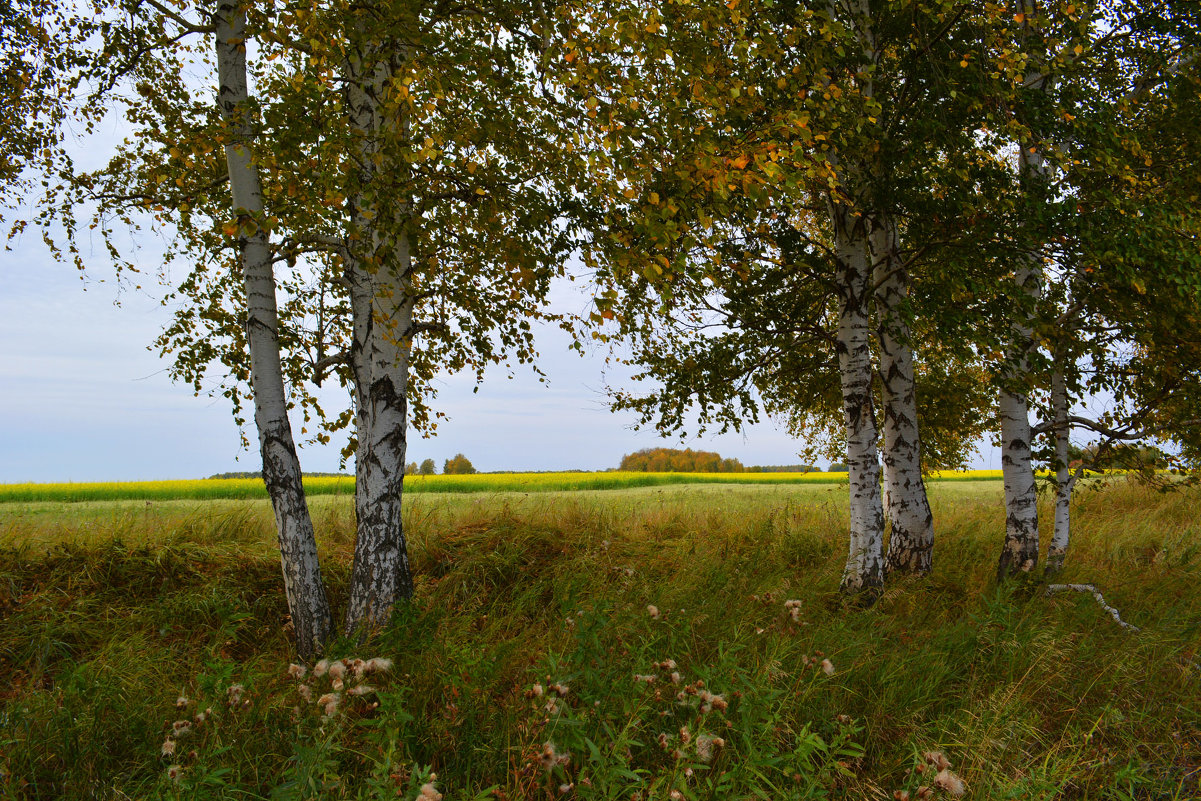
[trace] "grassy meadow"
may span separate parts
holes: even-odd
[[[924,580],[895,583],[871,609],[846,607],[837,593],[847,523],[844,487],[795,479],[781,482],[666,485],[597,491],[427,492],[411,495],[405,509],[417,597],[367,645],[335,642],[332,657],[390,658],[392,667],[346,687],[331,710],[332,677],[290,677],[287,620],[268,503],[257,498],[12,499],[0,505],[0,799],[418,799],[427,782],[452,799],[891,799],[935,784],[922,753],[940,750],[973,799],[1192,799],[1201,795],[1201,492],[1162,494],[1125,482],[1077,493],[1076,534],[1063,581],[1096,583],[1139,633],[1122,631],[1088,595],[1044,596],[1038,583],[997,588],[991,580],[1004,525],[1000,481],[936,481],[930,486],[938,536],[934,574]],[[336,606],[343,601],[353,543],[353,505],[344,491],[311,500],[326,574]]]

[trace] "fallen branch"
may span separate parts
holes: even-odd
[[[1137,632],[1142,629],[1122,620],[1117,609],[1107,604],[1102,594],[1093,584],[1052,584],[1047,587],[1045,595],[1049,597],[1057,593],[1069,591],[1090,593],[1105,611],[1109,613],[1120,626],[1131,631]]]

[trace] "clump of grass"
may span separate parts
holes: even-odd
[[[1082,495],[1075,504],[1077,531],[1064,580],[1097,583],[1142,633],[1123,632],[1087,597],[1044,598],[1032,588],[990,586],[1002,533],[1000,490],[986,483],[936,484],[932,494],[939,534],[935,571],[927,580],[895,582],[872,609],[845,608],[835,591],[844,555],[845,503],[823,485],[674,487],[574,496],[423,496],[406,507],[406,525],[418,578],[416,598],[368,648],[342,641],[330,649],[341,671],[293,670],[269,512],[255,502],[218,508],[161,504],[105,515],[82,508],[6,517],[0,583],[0,796],[18,798],[475,798],[823,798],[951,797],[950,769],[974,798],[1195,798],[1201,755],[1197,494],[1162,495],[1130,485]],[[314,515],[335,600],[343,594],[354,516],[348,497],[316,502]],[[391,670],[351,677],[354,657],[391,658]],[[939,751],[954,769],[925,755]]]

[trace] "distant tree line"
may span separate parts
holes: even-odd
[[[463,453],[459,453],[450,459],[444,461],[443,473],[448,475],[459,474],[473,474],[478,472],[467,457]],[[428,458],[422,461],[420,465],[416,462],[410,462],[406,465],[405,474],[410,475],[434,475],[437,471],[435,461]]]
[[[712,472],[735,473],[745,472],[745,468],[738,459],[723,459],[717,452],[695,451],[691,449],[647,448],[623,456],[619,469],[624,471],[643,472]]]
[[[218,479],[247,479],[262,478],[262,471],[236,471],[234,472],[226,472],[214,474],[208,477],[209,480]],[[350,478],[350,474],[337,472],[316,472],[304,471],[303,475],[309,477],[341,477]]]
[[[797,472],[801,473],[814,472],[820,472],[821,468],[815,465],[801,464],[794,465],[760,465],[748,466],[745,471],[751,473],[758,473]]]

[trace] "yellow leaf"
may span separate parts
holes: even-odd
[[[732,162],[733,166],[739,169],[743,169],[750,163],[750,158],[747,154],[743,154]]]
[[[1023,12],[1019,12],[1014,15],[1014,21],[1018,23],[1023,23],[1025,20],[1025,16]]]
[[[660,201],[659,195],[655,192],[651,192],[649,195],[649,202],[653,205],[658,205]]]

